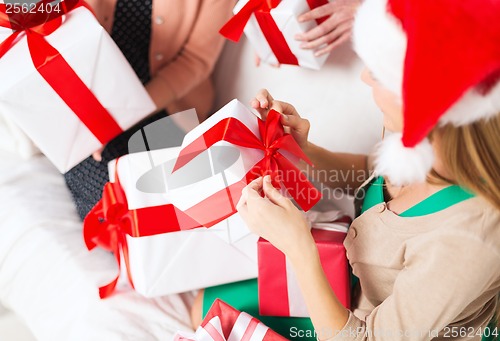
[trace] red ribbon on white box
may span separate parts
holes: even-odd
[[[68,0],[61,2],[61,10],[48,13],[43,11],[45,5],[50,4],[50,0],[42,0],[33,7],[34,12],[23,13],[23,11],[13,14],[9,13],[5,4],[0,4],[0,27],[8,28],[13,30],[12,34],[0,43],[0,59],[19,41],[19,35],[26,35],[30,54],[33,64],[37,71],[79,119],[101,143],[105,144],[123,132],[121,128],[110,113],[99,101],[95,95],[85,84],[56,48],[45,39],[63,24],[63,16],[75,9],[82,7],[93,13],[89,5],[82,0]]]
[[[225,338],[219,316],[213,317],[208,323],[203,326],[199,326],[194,335],[188,335],[179,332],[174,338],[174,341],[263,341],[266,334],[269,328],[248,314],[243,312],[241,312],[237,319],[229,336],[228,339]]]
[[[282,0],[248,0],[246,4],[218,31],[226,38],[235,42],[239,41],[244,31],[245,27],[253,14],[258,24],[273,53],[280,64],[299,65],[299,61],[297,57],[290,48],[286,39],[271,14],[271,11],[279,6]],[[305,0],[311,10],[327,4],[329,0]],[[318,26],[328,18],[326,17],[316,19]]]

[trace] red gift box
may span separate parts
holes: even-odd
[[[232,340],[245,341],[286,341],[287,339],[270,329],[255,318],[245,313],[235,309],[217,298],[214,302],[200,326],[194,335],[186,335],[179,333],[175,336],[174,341],[203,341],[207,340],[220,341]]]
[[[284,254],[265,239],[260,238],[258,244],[258,259],[259,273],[258,280],[259,302],[259,314],[266,316],[309,317],[303,297],[292,269],[288,263]],[[350,309],[350,279],[348,263],[345,248],[343,244],[346,234],[342,232],[317,229],[313,228],[311,232],[318,249],[321,263],[331,287],[339,300],[346,308]]]

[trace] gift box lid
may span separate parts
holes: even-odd
[[[223,332],[226,339],[229,339],[230,334],[236,321],[240,315],[241,312],[237,310],[231,306],[220,299],[216,299],[209,310],[202,323],[201,326],[205,327],[214,317],[219,316]],[[288,340],[271,329],[268,329],[264,337],[264,341],[283,341]]]
[[[258,286],[257,279],[253,279],[206,288],[203,299],[203,311],[204,315],[208,314],[208,309],[217,299],[221,299],[240,311],[244,311],[251,315],[256,317],[266,325],[286,338],[304,341],[316,341],[314,334],[314,329],[311,318],[263,316],[259,314],[258,295]]]

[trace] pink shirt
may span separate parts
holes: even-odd
[[[214,97],[214,90],[210,77],[224,43],[223,37],[219,35],[218,31],[231,16],[234,0],[154,0],[152,14],[152,29],[150,47],[150,69],[153,83],[164,93],[173,98],[165,107],[170,113],[174,113],[195,107],[200,115],[204,116],[211,110]],[[116,0],[87,0],[94,10],[99,21],[107,31],[111,32],[113,21]]]

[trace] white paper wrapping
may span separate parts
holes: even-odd
[[[26,36],[22,37],[0,60],[0,71],[2,78],[0,85],[0,112],[9,117],[25,132],[61,172],[66,172],[98,149],[102,145],[55,92],[35,69],[28,49]],[[129,64],[111,38],[86,8],[78,8],[67,14],[62,26],[45,39],[57,49],[80,78],[91,90],[104,107],[108,110],[120,127],[125,130],[155,110],[155,106]],[[13,31],[0,27],[0,42],[6,39]]]
[[[264,152],[257,149],[238,147],[224,141],[219,141],[210,149],[214,151],[211,162],[212,168],[198,164],[203,155],[197,157],[175,172],[168,182],[170,200],[175,206],[185,211],[217,192],[244,179],[247,172],[251,170],[254,165],[264,157]],[[260,137],[258,122],[259,118],[252,113],[247,107],[237,100],[233,100],[187,134],[184,139],[181,148],[184,148],[191,143],[216,124],[226,118],[234,118],[240,121],[258,137]],[[180,180],[179,177],[185,177],[191,180],[191,184],[186,186],[176,186],[176,180]],[[202,180],[196,182],[191,179],[199,179],[200,175],[208,172],[216,175],[208,177],[203,175]],[[236,205],[235,200],[228,198],[222,205]],[[200,222],[196,216],[190,217]],[[219,149],[226,147],[227,151]],[[222,169],[224,171],[216,171]]]
[[[296,34],[303,33],[308,31],[316,26],[315,21],[310,21],[299,23],[297,19],[298,16],[311,10],[306,0],[283,0],[278,6],[270,11],[278,27],[283,34],[293,54],[297,57],[300,66],[316,70],[320,69],[328,58],[328,54],[318,57],[314,56],[315,50],[306,50],[299,47],[302,42],[295,39]],[[259,26],[254,14],[252,15],[244,30],[246,36],[262,61],[268,64],[275,65],[280,64],[273,52]],[[249,0],[240,0],[236,5],[233,12],[238,13]]]
[[[241,312],[235,322],[227,339],[227,341],[239,341],[243,340],[252,341],[263,341],[269,328],[259,321],[255,326],[252,323],[253,317],[245,312]],[[226,341],[220,318],[219,316],[215,316],[203,327],[198,327],[194,335],[180,331],[174,336],[173,341]],[[251,335],[246,333],[251,332]]]
[[[136,291],[147,297],[155,297],[253,278],[257,277],[257,236],[251,233],[237,214],[208,229],[204,228],[136,238],[127,236],[131,274]],[[154,159],[164,174],[169,175],[180,148],[170,148],[161,150],[131,154],[120,158],[118,162],[118,175],[128,201],[129,209],[133,209],[168,204],[172,196],[170,192],[146,193],[137,189],[137,184],[152,172],[150,160]],[[210,159],[203,157],[194,161],[193,167],[201,169],[203,163]],[[115,162],[110,162],[110,178],[114,182]],[[209,177],[214,174],[201,174]],[[165,182],[170,181],[166,175]],[[205,169],[212,169],[203,165]]]

